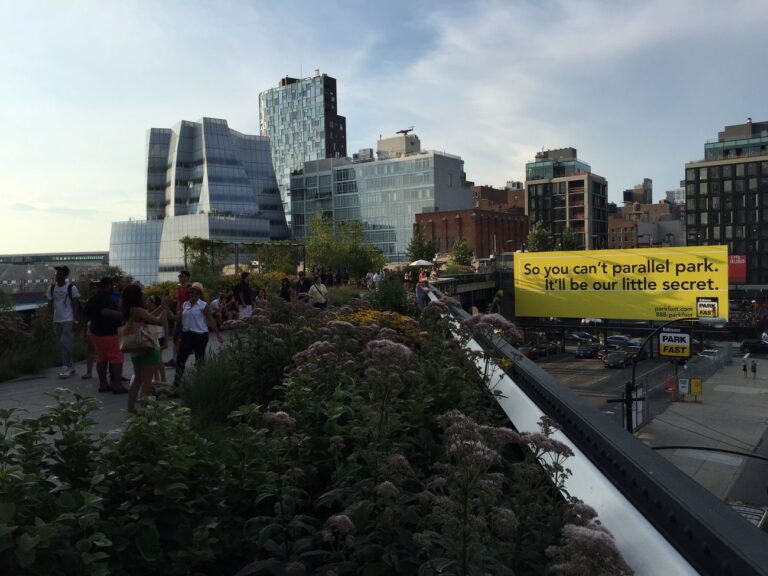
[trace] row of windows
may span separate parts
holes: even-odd
[[[736,177],[753,176],[760,174],[768,176],[768,161],[742,164],[703,167],[699,168],[688,168],[686,171],[686,180],[691,181],[695,181],[698,175],[699,181],[703,181],[722,178],[730,178],[735,175]]]

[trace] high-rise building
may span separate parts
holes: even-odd
[[[143,283],[175,279],[175,273],[184,266],[183,251],[179,241],[184,235],[234,243],[257,242],[290,238],[271,161],[269,141],[266,137],[243,134],[229,128],[225,119],[202,118],[199,122],[182,121],[172,129],[150,129],[147,142],[147,219],[113,223],[110,242],[110,262]]]
[[[746,124],[726,126],[724,131],[718,133],[718,141],[706,143],[704,147],[705,156],[703,160],[687,163],[685,167],[687,245],[728,245],[730,255],[746,255],[747,284],[768,284],[768,122],[752,122],[750,118]]]
[[[636,185],[631,189],[624,190],[623,195],[623,200],[624,204],[638,203],[641,204],[650,204],[653,202],[652,183],[652,179],[644,178],[643,183]]]
[[[402,261],[406,259],[406,249],[412,238],[415,215],[420,213],[472,208],[472,195],[466,188],[463,161],[460,157],[436,151],[421,151],[417,135],[404,135],[379,141],[377,160],[369,148],[356,153],[357,162],[348,158],[318,160],[306,162],[301,173],[291,177],[291,210],[293,214],[293,235],[297,238],[307,235],[310,221],[316,215],[331,218],[336,225],[354,221],[362,221],[367,241],[383,251],[390,261]]]
[[[581,236],[585,249],[603,248],[607,247],[608,224],[607,219],[607,181],[599,175],[592,173],[590,165],[578,159],[575,147],[544,151],[537,153],[534,162],[526,163],[526,213],[531,224],[542,220],[545,227],[555,236],[560,235],[568,226],[575,235]]]
[[[300,79],[287,77],[280,80],[278,87],[263,91],[259,96],[260,134],[270,138],[272,159],[285,212],[290,226],[290,179],[292,172],[303,169],[304,162],[329,158],[342,158],[346,156],[346,118],[338,114],[336,79],[316,71],[313,77]]]

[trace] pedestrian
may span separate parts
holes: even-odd
[[[140,389],[144,395],[151,389],[155,366],[162,361],[161,350],[154,331],[153,327],[162,326],[165,321],[165,310],[161,311],[160,317],[155,316],[146,309],[141,286],[137,284],[129,284],[124,288],[121,298],[121,311],[126,323],[126,330],[132,324],[141,326],[154,341],[154,345],[148,349],[130,353],[134,369],[134,376],[129,389],[127,407],[129,413],[136,413],[135,405]]]
[[[168,367],[175,367],[177,363],[178,354],[182,332],[180,315],[184,304],[189,300],[189,290],[191,278],[191,273],[187,270],[181,270],[178,275],[179,285],[177,289],[176,312],[176,317],[173,335],[173,355],[171,360],[164,364]]]
[[[750,369],[754,380],[755,379],[756,379],[757,368],[757,364],[755,360],[752,360]]]
[[[49,311],[53,310],[53,320],[62,365],[58,377],[64,379],[68,378],[76,373],[73,365],[74,333],[75,327],[79,325],[80,306],[79,301],[79,293],[76,286],[67,280],[70,271],[67,265],[55,267],[55,279],[47,293]]]
[[[162,298],[158,295],[154,295],[147,298],[147,310],[156,317],[162,319],[163,324],[156,327],[156,336],[161,352],[166,349],[168,344],[166,335],[169,333],[168,324],[168,312],[163,303]],[[154,367],[152,379],[152,383],[156,390],[159,385],[165,385],[167,381],[164,362],[160,361]]]
[[[253,295],[249,283],[250,272],[245,271],[241,273],[241,281],[234,289],[235,296],[238,302],[239,310],[239,319],[245,319],[251,317],[253,310]]]
[[[290,285],[290,280],[285,276],[281,281],[281,287],[280,285],[279,295],[284,301],[289,302],[293,301],[293,291]]]
[[[327,287],[323,284],[321,276],[319,274],[315,276],[315,282],[311,287],[308,294],[309,296],[310,304],[314,307],[321,309],[325,309],[327,305]]]
[[[298,275],[298,279],[295,290],[296,296],[298,300],[308,300],[308,294],[313,283],[307,278],[304,271],[300,271]]]
[[[190,298],[184,305],[181,316],[182,334],[174,384],[175,388],[180,385],[188,358],[193,352],[195,356],[196,367],[201,367],[205,360],[205,354],[209,339],[209,332],[214,331],[220,343],[224,340],[213,318],[210,307],[203,299],[204,289],[202,283],[196,282],[190,286]]]
[[[747,364],[746,360],[743,360],[742,365],[742,370],[744,379],[745,378],[747,378]]]
[[[99,290],[87,302],[82,313],[88,320],[90,331],[89,337],[96,354],[96,369],[99,381],[99,392],[111,392],[118,394],[127,392],[121,381],[122,370],[124,361],[124,355],[120,348],[118,329],[123,320],[123,316],[112,298],[114,283],[112,277],[103,277],[98,284]]]
[[[428,299],[427,293],[429,289],[428,284],[428,278],[425,269],[421,269],[418,278],[415,289],[416,301],[419,309],[423,309],[427,305]]]
[[[84,380],[88,380],[92,378],[93,370],[96,360],[96,352],[91,338],[90,323],[86,315],[85,326],[86,352],[86,372],[80,378]],[[99,290],[99,280],[92,279],[89,283],[89,300],[97,294]],[[87,302],[83,309],[87,308]]]

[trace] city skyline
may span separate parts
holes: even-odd
[[[768,16],[765,1],[729,3],[649,0],[645,2],[481,2],[470,5],[458,2],[388,3],[384,6],[340,2],[321,5],[297,2],[278,7],[235,1],[212,5],[180,2],[115,4],[6,3],[0,29],[0,120],[2,124],[0,186],[4,202],[0,217],[0,253],[83,251],[107,249],[111,221],[145,217],[145,140],[149,128],[168,125],[180,118],[218,117],[248,133],[259,133],[258,95],[284,76],[309,77],[317,69],[337,79],[339,107],[347,119],[347,155],[411,125],[429,147],[462,155],[469,181],[497,186],[525,178],[525,166],[540,150],[573,146],[608,183],[609,201],[620,203],[622,191],[652,177],[655,202],[685,178],[685,163],[704,158],[704,143],[715,139],[722,126],[768,119],[764,96],[768,81],[753,61],[761,55]]]

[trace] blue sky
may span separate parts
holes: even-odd
[[[574,145],[596,173],[608,178],[611,201],[645,177],[653,178],[655,201],[684,177],[684,163],[703,157],[703,144],[727,124],[768,120],[768,76],[765,72],[768,20],[768,0],[744,0],[466,1],[308,2],[217,1],[0,1],[0,253],[107,250],[111,221],[143,217],[145,131],[207,116],[226,118],[233,129],[258,134],[258,94],[285,76],[311,75],[316,68],[338,79],[339,112],[347,117],[348,153],[374,145],[377,138],[414,124],[423,146],[463,156],[468,180],[498,186],[511,179],[524,179],[524,166],[538,150]]]

